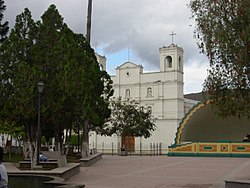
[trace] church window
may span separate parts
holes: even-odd
[[[181,64],[182,66],[182,59],[180,55],[178,63],[178,70],[182,71],[180,70],[182,70]]]
[[[130,72],[126,72],[126,76],[129,77],[131,75]]]
[[[152,89],[153,88],[149,87],[147,89],[147,97],[152,97]]]
[[[167,68],[172,68],[172,57],[171,56],[167,56],[165,59],[165,63],[167,66]]]
[[[129,98],[130,96],[130,89],[126,89],[125,94],[125,98]]]
[[[102,64],[99,64],[100,68],[100,70],[104,70],[104,68]]]

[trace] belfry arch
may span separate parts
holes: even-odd
[[[171,56],[167,56],[165,59],[165,64],[167,68],[172,68],[172,57]]]

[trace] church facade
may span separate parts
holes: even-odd
[[[183,96],[183,61],[183,49],[172,43],[170,46],[164,46],[159,49],[160,63],[160,71],[156,72],[150,72],[144,73],[142,66],[130,62],[126,62],[116,68],[116,75],[112,76],[114,93],[114,97],[118,98],[134,100],[144,107],[151,111],[156,125],[156,130],[153,132],[151,137],[147,139],[141,138],[129,138],[129,147],[131,151],[135,151],[149,150],[155,147],[160,148],[163,152],[167,151],[168,146],[172,144],[174,140],[176,131],[178,126],[185,114],[197,101],[185,100]],[[106,153],[118,149],[123,145],[128,143],[121,143],[122,141],[121,137],[115,135],[111,137],[103,137],[90,132],[90,147],[96,148],[100,151],[101,147]],[[102,64],[106,64],[102,60]]]

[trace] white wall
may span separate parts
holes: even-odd
[[[114,95],[115,98],[121,97],[125,100],[125,93],[126,89],[130,89],[130,99],[138,101],[141,106],[152,106],[152,115],[154,116],[157,129],[153,133],[151,137],[147,139],[141,138],[135,138],[135,150],[140,150],[140,142],[144,150],[145,149],[150,149],[150,143],[162,143],[162,149],[166,150],[174,141],[176,131],[179,124],[184,115],[183,81],[183,49],[175,45],[172,45],[160,48],[160,72],[143,73],[143,66],[135,64],[131,62],[126,62],[116,68],[116,75],[111,77],[113,81]],[[90,142],[97,142],[98,150],[103,148],[108,150],[119,147],[118,143],[121,143],[121,138],[115,135],[111,137],[95,136],[90,137]],[[168,56],[172,56],[172,67],[168,68],[164,59]],[[185,110],[190,109],[193,103],[192,101],[188,101],[188,105],[185,105]],[[152,96],[147,96],[147,89],[152,87]]]

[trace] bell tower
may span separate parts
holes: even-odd
[[[164,93],[165,98],[164,105],[165,114],[168,114],[168,119],[176,119],[176,126],[179,123],[184,115],[184,110],[183,89],[183,54],[184,52],[182,48],[177,46],[172,43],[172,44],[168,46],[164,46],[159,49],[160,55],[160,73],[164,75],[164,83],[163,87]]]
[[[160,53],[160,70],[161,72],[172,71],[177,71],[183,74],[183,50],[182,48],[177,46],[177,45],[172,44],[169,46],[164,46],[159,49]]]

